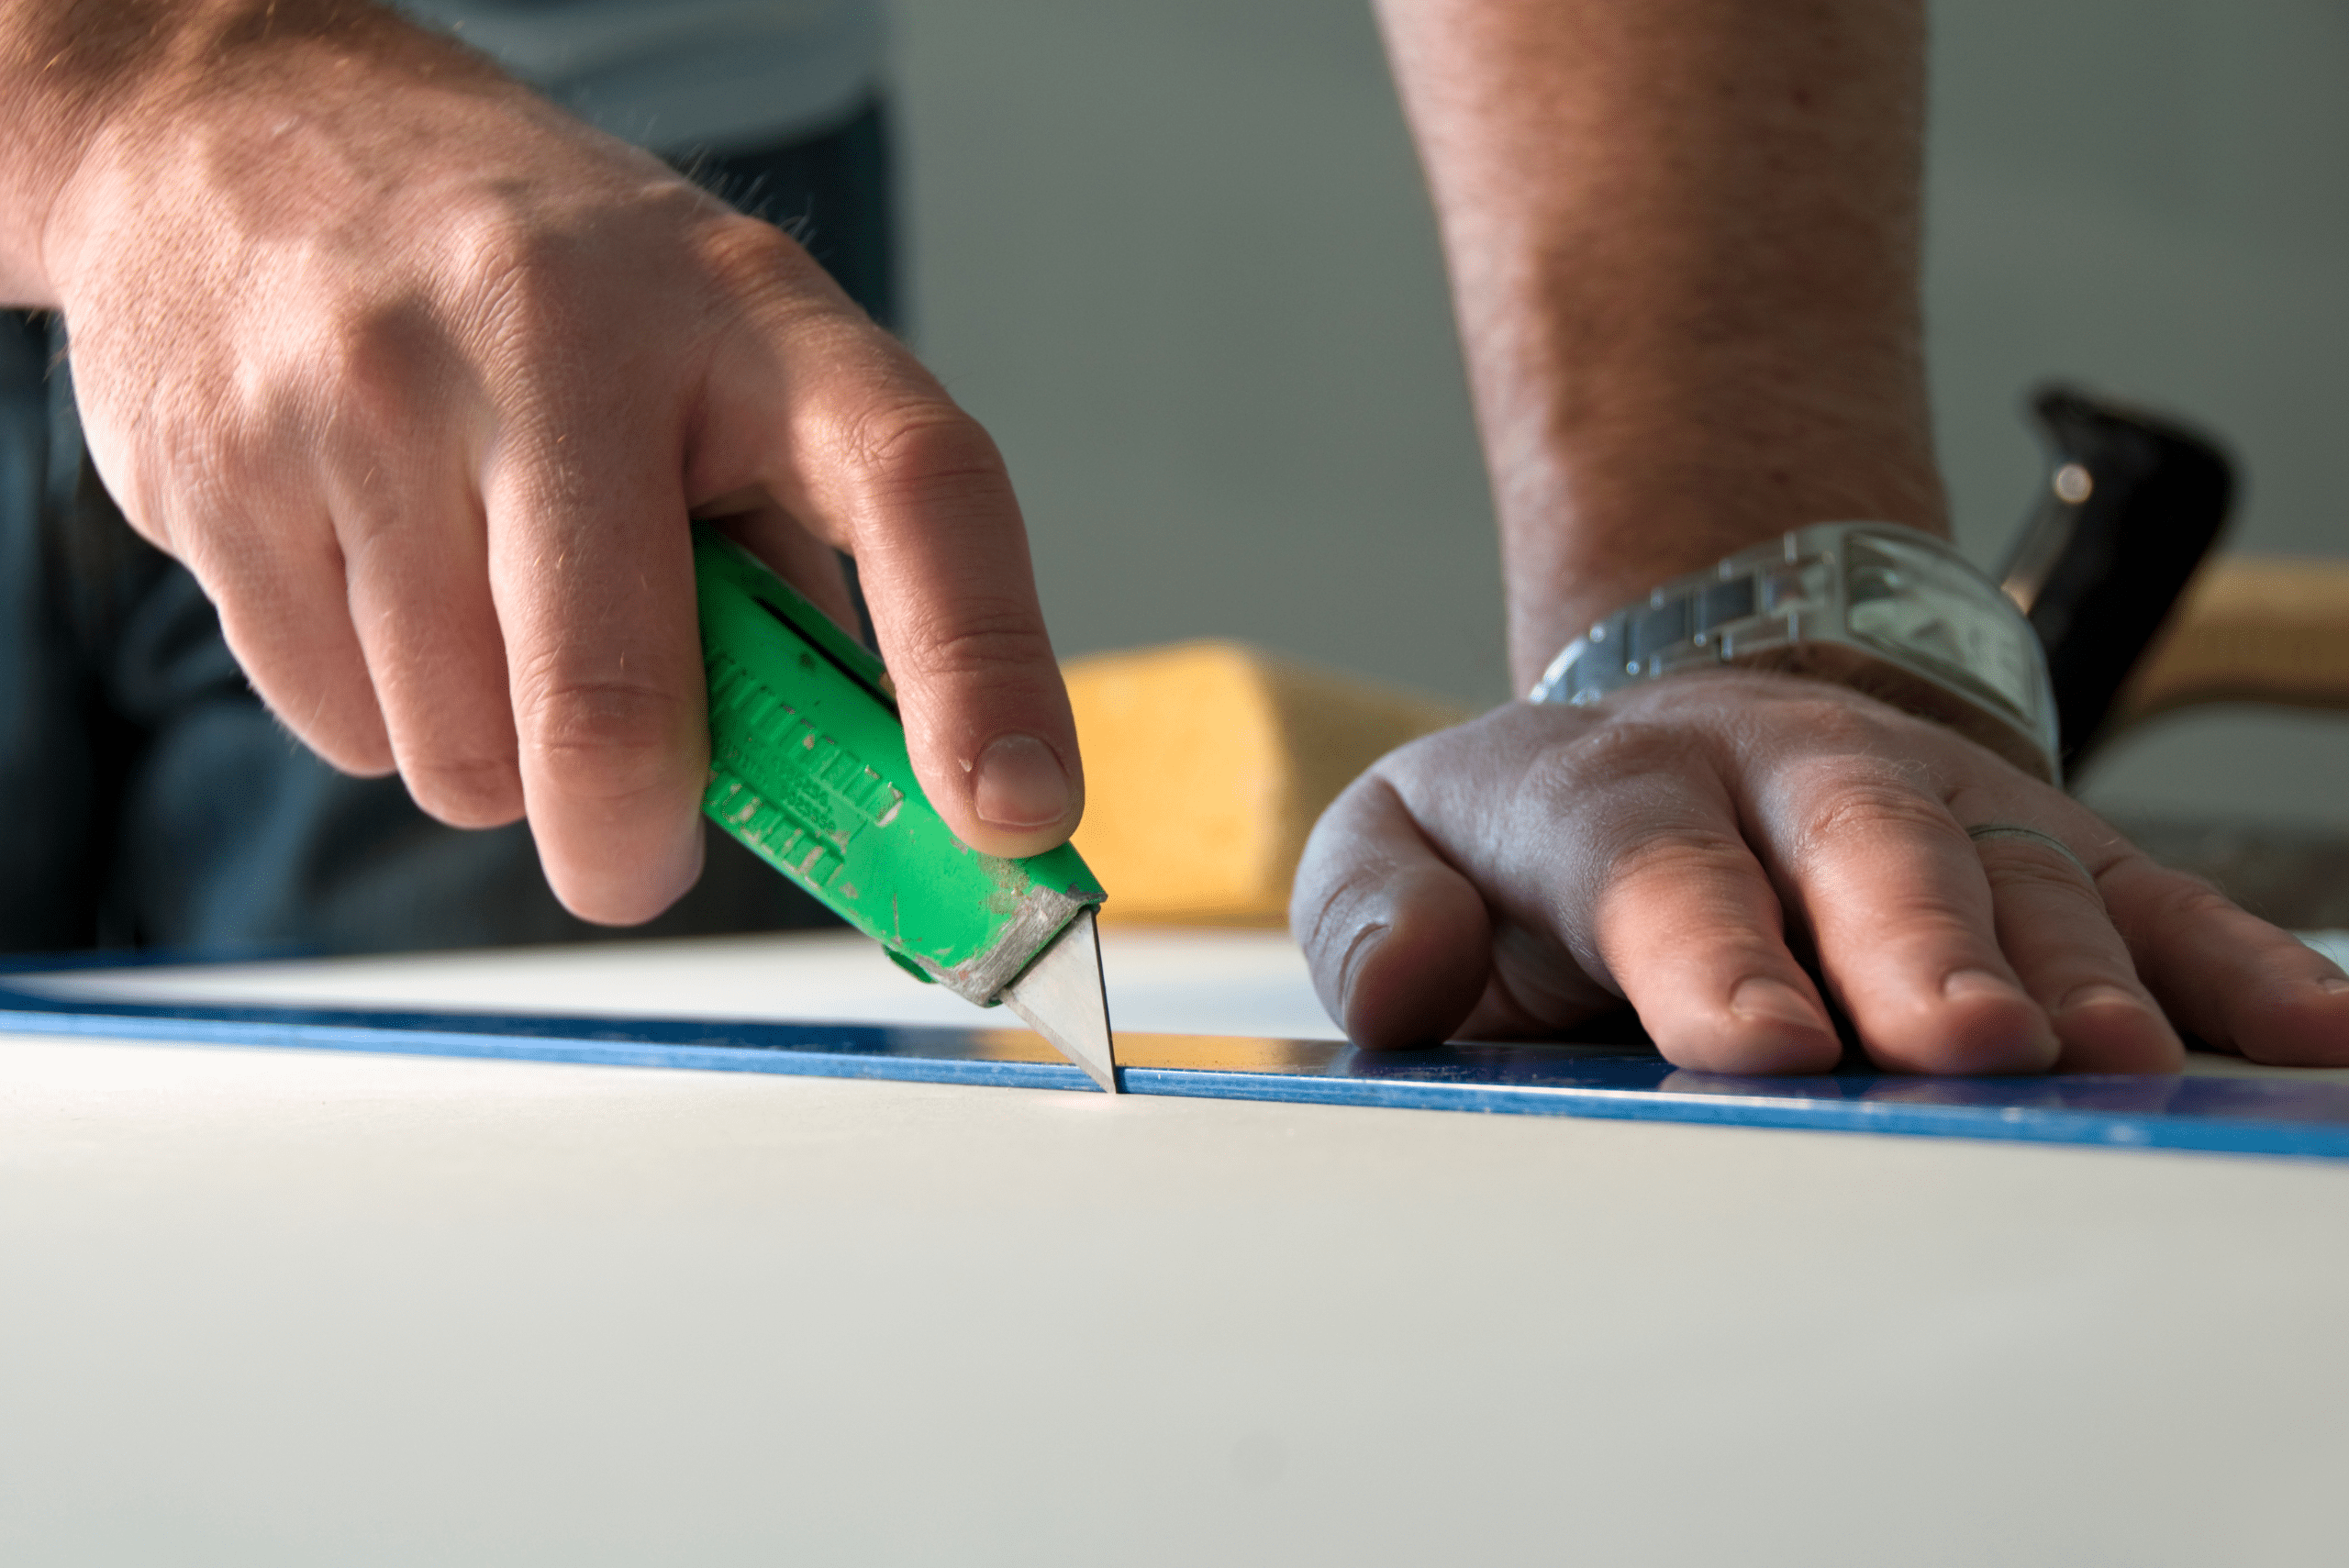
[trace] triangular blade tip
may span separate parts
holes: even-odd
[[[1113,1041],[1100,966],[1096,912],[1089,907],[1079,914],[1002,995],[1001,1000],[1073,1063],[1080,1067],[1108,1093],[1119,1094]]]

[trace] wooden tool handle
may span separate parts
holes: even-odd
[[[2198,575],[2117,704],[2116,723],[2126,725],[2180,706],[2210,702],[2246,701],[2314,707],[2349,707],[2349,561],[2221,556]]]

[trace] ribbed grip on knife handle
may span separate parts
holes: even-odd
[[[711,772],[703,808],[721,828],[916,970],[975,1002],[988,1003],[1079,910],[1105,895],[1081,858],[1068,845],[1020,861],[982,854],[958,840],[923,795],[912,771],[892,692],[879,661],[843,635],[806,599],[714,528],[699,525],[694,543],[702,639],[708,680]]]

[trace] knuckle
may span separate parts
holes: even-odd
[[[820,272],[796,239],[774,225],[730,213],[700,227],[694,245],[703,268],[722,294],[739,299],[759,300],[774,296],[780,284],[806,282]]]
[[[847,462],[874,487],[886,494],[914,498],[975,483],[1008,486],[1008,475],[998,450],[983,427],[941,395],[914,395],[884,402],[863,411],[849,422],[841,436]]]
[[[1875,835],[1887,828],[1909,835],[1949,837],[1959,833],[1954,821],[1939,800],[1901,781],[1880,777],[1839,780],[1818,787],[1807,803],[1800,817],[1799,842],[1806,851],[1842,840],[1853,835]]]
[[[2047,847],[1995,841],[1977,846],[1985,874],[1995,894],[2046,895],[2101,904],[2100,891],[2081,868]]]
[[[779,235],[762,240],[763,226],[740,217],[718,217],[713,200],[682,179],[660,172],[649,178],[616,177],[555,191],[525,183],[478,187],[452,202],[439,226],[433,283],[427,289],[436,307],[459,322],[468,339],[492,345],[548,345],[555,354],[577,355],[564,345],[588,317],[594,328],[611,329],[603,313],[652,308],[640,280],[677,267],[726,268],[741,278],[771,271],[792,249]]]
[[[517,728],[526,753],[569,792],[595,798],[619,801],[670,786],[683,753],[685,707],[675,695],[644,684],[606,680],[523,684],[528,695],[517,706]]]
[[[537,282],[560,264],[560,247],[547,230],[517,206],[493,201],[454,217],[448,230],[448,242],[454,251],[454,272],[462,295],[487,306],[525,304],[535,295]]]
[[[1562,926],[1611,973],[1619,973],[1663,932],[1702,945],[1717,961],[1732,956],[1751,965],[1765,959],[1782,932],[1772,904],[1757,895],[1762,876],[1751,852],[1735,834],[1699,827],[1679,826],[1620,838],[1600,849],[1586,894],[1564,901]]]
[[[1681,726],[1619,717],[1543,751],[1528,764],[1524,795],[1550,810],[1571,809],[1592,799],[1595,792],[1604,788],[1611,800],[1620,803],[1663,781],[1680,779],[1703,763],[1704,751],[1698,738]]]
[[[1608,870],[1609,881],[1619,886],[1632,883],[1684,887],[1751,873],[1754,865],[1752,853],[1741,838],[1721,830],[1678,824],[1665,829],[1639,831],[1625,835],[1612,847]]]
[[[2161,866],[2139,852],[2123,860],[2099,878],[2099,890],[2110,896],[2126,893],[2128,906],[2138,920],[2149,926],[2179,928],[2190,923],[2238,915],[2239,906],[2213,884],[2187,873]]]
[[[1052,664],[1053,656],[1049,636],[1038,613],[1032,607],[1005,603],[964,602],[953,606],[951,621],[942,611],[914,623],[892,662],[901,666],[901,674],[935,681],[957,682],[999,677],[1009,669],[1042,669]]]
[[[451,297],[446,306],[461,336],[481,346],[490,364],[526,369],[533,358],[529,351],[543,345],[560,361],[562,329],[581,306],[582,267],[587,261],[583,237],[518,197],[484,199],[451,216],[446,229],[447,261],[442,284]]]
[[[315,359],[303,373],[307,384],[332,388],[332,421],[339,445],[370,452],[415,439],[417,412],[437,403],[436,385],[442,378],[435,359],[435,334],[425,313],[411,300],[368,304],[353,309],[314,349]]]

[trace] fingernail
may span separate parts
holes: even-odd
[[[2320,981],[2321,988],[2331,994],[2349,993],[2349,978],[2329,977]]]
[[[1984,996],[1992,996],[2003,999],[2021,998],[2024,995],[2016,984],[1988,972],[1959,969],[1945,976],[1943,987],[1944,997],[1952,1001]]]
[[[1778,1022],[1812,1029],[1825,1029],[1826,1023],[1818,1007],[1792,987],[1778,980],[1764,977],[1751,977],[1741,983],[1733,992],[1731,1000],[1731,1011],[1744,1017]]]
[[[1062,820],[1070,809],[1072,793],[1067,776],[1052,749],[1033,736],[1015,733],[997,737],[982,751],[974,768],[973,804],[978,817],[993,826],[1015,828],[1048,827]]]
[[[2052,1019],[2014,982],[1983,970],[1958,970],[1946,976],[1943,985],[1943,997],[1952,1003],[1978,999],[2023,1004],[2030,1016],[2021,1036],[1999,1042],[1977,1041],[1975,1051],[1964,1064],[1944,1069],[1970,1073],[1991,1072],[2038,1073],[2054,1064],[2062,1047]]]
[[[2054,1016],[2062,1017],[2084,1006],[2120,1005],[2140,1011],[2148,1010],[2144,999],[2116,984],[2106,983],[2091,983],[2078,987],[2065,995],[2051,1011]]]

